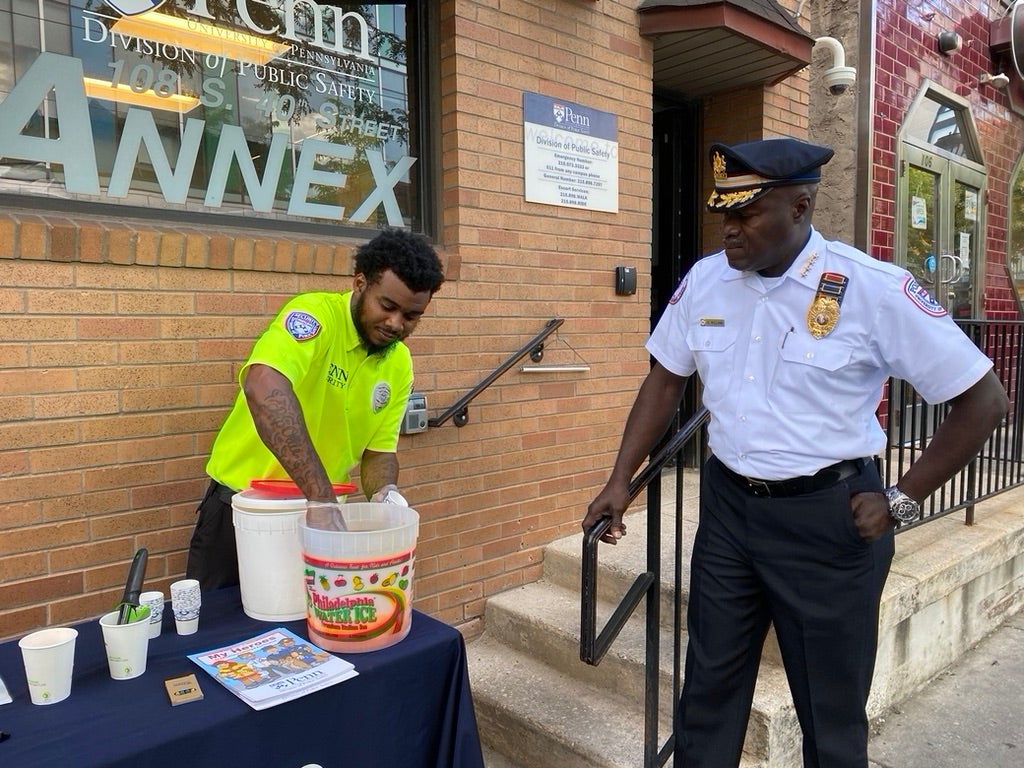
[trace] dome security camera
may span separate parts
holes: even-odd
[[[823,76],[824,82],[829,91],[833,95],[839,95],[844,93],[855,83],[856,77],[856,69],[852,67],[842,66],[834,66],[824,72]]]
[[[827,36],[815,38],[815,47],[820,45],[830,53],[833,66],[823,73],[824,83],[832,95],[839,95],[846,92],[856,81],[856,69],[845,65],[845,54],[842,44],[834,38]]]

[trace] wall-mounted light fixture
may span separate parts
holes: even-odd
[[[950,30],[946,30],[936,34],[936,41],[937,49],[944,55],[949,55],[961,48],[963,42],[961,36],[955,32]]]
[[[845,54],[842,44],[833,37],[823,36],[815,39],[815,48],[820,44],[831,52],[833,66],[825,71],[823,76],[826,87],[834,95],[840,95],[856,82],[856,68],[845,66]]]
[[[1009,87],[1010,79],[1006,74],[1002,73],[995,74],[983,73],[979,77],[979,85],[990,85],[1001,90],[1005,90]]]

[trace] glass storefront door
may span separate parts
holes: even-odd
[[[956,319],[977,318],[981,312],[980,292],[977,277],[980,273],[980,204],[984,175],[933,152],[906,143],[903,148],[903,166],[901,190],[901,228],[904,235],[903,264]]]
[[[984,312],[982,297],[984,264],[981,241],[983,234],[985,170],[978,134],[968,103],[960,96],[926,80],[909,109],[899,132],[895,243],[897,262],[906,267],[954,319],[981,318]]]

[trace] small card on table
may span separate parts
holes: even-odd
[[[167,678],[163,681],[170,701],[173,706],[204,699],[195,674],[190,673],[183,675]]]

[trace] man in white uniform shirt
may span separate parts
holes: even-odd
[[[987,359],[908,272],[841,243],[825,240],[810,224],[821,169],[833,150],[791,138],[710,147],[715,186],[707,208],[723,213],[723,251],[699,260],[682,280],[646,346],[655,360],[631,410],[610,480],[589,507],[582,524],[586,531],[604,517],[611,521],[603,540],[613,544],[625,534],[622,516],[628,504],[628,483],[667,429],[678,408],[687,377],[696,372],[703,383],[703,400],[710,412],[709,458],[701,474],[700,520],[693,547],[687,614],[688,643],[675,749],[675,765],[704,768],[738,766],[765,635],[774,624],[802,732],[804,768],[865,768],[867,764],[867,701],[876,652],[879,601],[894,551],[894,525],[916,519],[921,502],[972,458],[1007,411],[1007,396]],[[949,402],[950,412],[921,456],[891,488],[883,489],[873,458],[886,447],[876,410],[889,376],[905,379],[929,402]]]

